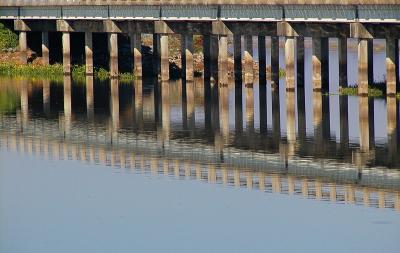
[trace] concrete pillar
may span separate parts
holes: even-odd
[[[359,127],[360,133],[359,131],[360,141],[360,147],[361,151],[369,151],[370,144],[370,140],[369,119],[369,108],[368,97],[363,96],[359,96]]]
[[[70,74],[71,72],[71,63],[70,44],[70,33],[68,32],[63,32],[62,37],[63,58],[63,70],[64,74]]]
[[[297,87],[304,87],[304,37],[298,37],[296,38],[297,56]]]
[[[50,113],[50,81],[48,80],[43,80],[43,109],[46,115]]]
[[[219,47],[219,43],[218,36],[215,35],[211,35],[210,38],[210,62],[211,76],[210,78],[211,82],[215,82],[214,83],[218,81],[218,67]]]
[[[204,78],[205,80],[209,80],[211,75],[210,64],[211,59],[210,50],[211,52],[210,43],[210,35],[203,35],[203,46],[204,64]]]
[[[160,37],[161,65],[161,80],[164,81],[168,81],[169,79],[169,48],[168,35],[166,34],[161,34]]]
[[[109,33],[108,36],[108,43],[110,58],[109,66],[110,72],[110,77],[113,78],[118,77],[119,72],[118,67],[118,34],[116,33]]]
[[[347,87],[348,86],[347,73],[347,38],[339,38],[339,85],[343,87]]]
[[[42,51],[42,63],[46,65],[48,65],[50,63],[49,60],[49,33],[47,32],[42,32],[42,47],[41,45]]]
[[[158,34],[153,34],[153,74],[157,76],[160,72],[160,35]]]
[[[19,36],[19,45],[20,59],[21,63],[26,64],[27,62],[27,32],[23,31],[20,31]]]
[[[329,69],[329,63],[328,65],[329,60],[328,58],[329,54],[328,50],[329,46],[329,42],[328,38],[312,38],[312,49],[313,53],[312,57],[313,73],[312,77],[313,85],[313,91],[319,91],[328,87],[329,75],[328,77]]]
[[[253,85],[254,79],[253,60],[253,42],[252,37],[251,35],[248,35],[244,36],[244,79],[245,85]]]
[[[294,38],[286,38],[285,45],[285,61],[286,69],[285,73],[286,85],[286,90],[289,91],[294,91],[295,89],[295,47]]]
[[[86,78],[86,97],[87,113],[87,117],[89,120],[93,120],[94,116],[94,82],[93,78],[94,79],[92,75],[87,75]]]
[[[265,86],[266,82],[266,40],[265,36],[258,36],[258,55],[259,73],[259,84]]]
[[[193,58],[193,35],[191,34],[184,34],[186,35],[182,35],[181,39],[182,47],[181,45],[182,53],[182,58],[181,56],[182,62],[182,69],[183,79],[191,83],[194,79]]]
[[[287,133],[287,139],[289,143],[295,142],[296,140],[296,114],[295,101],[296,95],[294,91],[290,91],[286,92],[286,113]]]
[[[234,35],[234,41],[233,39],[234,47],[234,70],[235,80],[237,80],[241,85],[242,75],[242,65],[241,46],[241,35]]]
[[[94,71],[93,70],[93,38],[92,40],[93,34],[90,32],[85,32],[85,62],[86,68],[85,66],[86,71],[86,75],[93,75]]]
[[[219,84],[224,85],[228,85],[228,37],[226,36],[220,36],[219,38],[218,63],[218,74]]]
[[[373,44],[374,40],[373,39],[369,39],[371,40],[368,40],[368,75],[368,84],[370,85],[374,83],[374,69],[373,67],[374,43]]]
[[[398,77],[399,67],[398,62],[399,56],[398,39],[394,39],[392,38],[390,39],[386,39],[386,85],[387,95],[395,95],[397,90],[396,88],[398,81],[399,83]]]
[[[279,37],[272,37],[271,40],[271,84],[274,86],[278,86],[279,84]]]
[[[361,95],[367,95],[368,93],[368,40],[362,39],[360,39],[358,43],[358,93]]]
[[[141,34],[132,33],[130,36],[131,51],[133,63],[133,72],[136,78],[141,79],[143,75],[142,70],[142,60],[141,41]]]

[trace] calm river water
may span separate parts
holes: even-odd
[[[80,84],[67,77],[60,83],[19,79],[0,79],[0,252],[10,253],[31,252],[304,252],[400,252],[400,195],[399,102],[394,99],[327,96],[312,92],[308,85],[292,94],[285,91],[284,84],[275,90],[269,85],[248,87],[232,84],[222,87],[213,86],[199,79],[187,84],[177,81],[162,83],[146,80],[125,84],[114,81],[101,82],[88,78]]]

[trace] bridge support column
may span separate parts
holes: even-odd
[[[397,85],[399,81],[399,73],[398,75],[399,69],[399,49],[398,44],[399,44],[397,39],[386,39],[386,75],[387,95],[395,95],[397,90]]]
[[[64,74],[70,74],[71,72],[71,64],[70,45],[70,33],[68,32],[63,32],[62,37],[63,58],[63,70]]]
[[[136,34],[134,33],[130,35],[131,50],[133,62],[133,72],[136,78],[137,78],[141,79],[143,74],[142,73],[142,61],[141,42],[141,34]]]
[[[285,45],[285,59],[286,71],[285,75],[286,81],[286,90],[289,91],[294,91],[295,89],[295,47],[294,38],[286,38]]]
[[[218,37],[215,35],[211,35],[210,38],[210,60],[211,78],[211,82],[218,83],[218,64],[219,48],[219,44]]]
[[[181,39],[182,47],[181,45],[182,55],[182,74],[183,79],[189,82],[192,82],[194,78],[193,61],[193,35],[191,34],[184,34],[186,35],[182,35]]]
[[[203,53],[204,57],[203,61],[204,69],[204,78],[205,80],[209,80],[210,78],[210,41],[210,35],[203,35]]]
[[[329,68],[329,62],[328,58],[329,52],[328,53],[329,46],[329,42],[328,38],[312,38],[312,49],[313,53],[312,57],[313,73],[312,81],[313,79],[313,91],[320,91],[324,88],[328,87],[329,76],[328,75],[329,71],[328,66]]]
[[[164,81],[168,81],[169,79],[169,46],[168,35],[166,34],[161,34],[160,37],[161,65],[161,80]]]
[[[297,87],[304,87],[304,37],[298,37],[296,38],[297,56]]]
[[[242,65],[241,46],[241,35],[234,35],[234,42],[233,40],[234,46],[234,75],[236,80],[240,83],[241,83],[242,77]]]
[[[367,95],[368,93],[368,40],[364,39],[360,39],[358,43],[358,94],[361,95]]]
[[[19,36],[19,45],[20,59],[21,63],[26,64],[27,62],[27,32],[25,31],[20,31]]]
[[[346,87],[348,86],[347,73],[347,38],[339,38],[339,85],[342,87]]]
[[[113,78],[118,77],[119,72],[118,67],[118,34],[116,33],[109,33],[108,36],[108,42],[110,58],[109,66],[110,70],[110,77]]]
[[[276,87],[277,86],[279,85],[279,81],[280,77],[279,74],[280,70],[279,65],[279,37],[271,37],[271,84]]]
[[[85,62],[86,68],[85,66],[86,71],[86,75],[93,75],[93,46],[92,33],[90,32],[85,32]]]
[[[253,39],[251,35],[248,35],[244,36],[244,73],[244,79],[245,85],[253,85],[254,78],[253,67]]]
[[[220,36],[219,38],[218,63],[218,73],[219,84],[224,85],[228,85],[228,48],[227,50],[228,44],[228,37],[226,36]]]
[[[259,83],[261,84],[265,84],[266,82],[266,40],[265,36],[258,36],[258,53],[259,71]]]
[[[47,65],[49,64],[49,33],[47,32],[42,32],[42,43],[41,47],[42,51],[42,64]]]
[[[374,76],[373,59],[373,54],[374,46],[373,39],[369,39],[371,40],[368,40],[368,57],[367,55],[368,63],[368,84],[370,85],[374,83]]]
[[[160,35],[158,34],[153,34],[153,57],[152,61],[153,67],[153,74],[156,76],[158,76],[160,72]]]

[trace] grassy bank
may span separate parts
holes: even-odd
[[[13,77],[22,77],[32,79],[43,79],[57,81],[63,81],[63,66],[59,64],[49,65],[41,65],[29,64],[25,65],[12,63],[0,63],[0,76]],[[72,67],[72,78],[76,81],[85,81],[85,66],[80,65],[76,65]],[[102,68],[95,68],[94,73],[94,77],[101,80],[107,80],[110,76],[109,72]],[[132,82],[135,78],[132,73],[120,73],[119,78],[121,82]]]
[[[375,83],[371,85],[369,85],[368,90],[368,96],[371,97],[385,97],[386,95],[386,82],[378,82],[380,83]],[[356,86],[352,87],[340,87],[339,92],[340,95],[352,95],[357,96],[358,94],[358,87]],[[396,97],[400,99],[400,93],[399,91],[396,95]]]
[[[18,38],[17,34],[13,31],[9,29],[2,23],[0,23],[0,50],[7,49],[13,49],[17,47],[18,45]]]

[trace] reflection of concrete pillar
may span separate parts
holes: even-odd
[[[329,54],[328,50],[329,46],[329,42],[328,38],[312,38],[312,49],[313,53],[312,57],[313,73],[312,77],[313,83],[313,90],[318,91],[324,88],[328,88],[329,75],[328,77],[329,69],[328,58]],[[324,87],[321,86],[324,85]]]
[[[242,93],[242,86],[240,85],[235,85],[235,130],[238,134],[239,133],[242,131],[243,123],[243,112]]]
[[[313,116],[314,136],[317,150],[319,150],[322,148],[318,145],[322,144],[323,139],[322,122],[322,96],[321,92],[313,92]]]
[[[279,85],[279,61],[279,37],[272,37],[271,40],[271,83],[274,87],[275,86]]]
[[[342,148],[346,149],[348,147],[349,141],[349,132],[348,113],[348,97],[346,96],[341,96],[339,97],[340,109],[340,141]]]
[[[298,37],[296,38],[297,56],[297,87],[304,87],[304,37]]]
[[[136,77],[140,79],[141,77],[142,79],[142,61],[141,42],[141,34],[132,33],[130,36],[131,51],[133,63],[133,72],[135,76]]]
[[[91,120],[93,119],[94,115],[94,86],[93,88],[94,84],[93,76],[91,75],[87,75],[86,78],[86,96],[87,114],[87,118]]]
[[[28,82],[25,80],[23,80],[22,82],[21,80],[20,93],[21,110],[22,116],[22,125],[25,127],[27,123],[29,115],[29,103],[28,86]]]
[[[286,90],[290,91],[294,91],[295,89],[295,47],[294,38],[286,38],[285,45],[285,59],[286,69],[285,73],[286,81]]]
[[[47,32],[42,32],[42,47],[41,45],[42,51],[42,63],[46,65],[50,64],[49,63],[49,33]]]
[[[166,34],[161,34],[160,37],[161,65],[161,80],[164,81],[168,81],[169,79],[169,46],[168,35]]]
[[[258,56],[259,74],[259,81],[260,85],[262,85],[266,83],[266,40],[265,36],[258,36]]]
[[[63,58],[63,70],[64,74],[70,74],[71,72],[71,64],[70,45],[70,33],[66,32],[63,32],[62,37]]]
[[[108,43],[110,58],[109,66],[110,70],[110,76],[113,77],[118,77],[119,70],[118,69],[118,34],[116,33],[109,33],[108,36],[109,43]]]
[[[71,88],[72,90],[71,83],[71,78],[68,74],[68,76],[64,76],[64,84],[63,88],[64,92],[64,130],[66,135],[69,135],[71,126],[72,109],[71,100]]]
[[[339,38],[339,85],[343,87],[347,87],[348,86],[347,73],[347,38]]]
[[[119,83],[118,79],[112,79],[110,80],[111,84],[111,95],[110,93],[111,99],[111,114],[113,130],[114,131],[118,130],[119,126]]]
[[[19,47],[20,57],[21,63],[26,64],[27,62],[27,33],[24,31],[20,31],[19,36]]]
[[[241,82],[242,76],[242,65],[241,46],[241,35],[234,35],[234,41],[233,39],[234,47],[234,65],[235,79]]]
[[[302,88],[298,88],[297,93],[297,98],[298,118],[298,131],[300,143],[306,140],[306,120],[305,101],[305,92],[304,88],[300,87]]]
[[[189,129],[194,130],[195,128],[195,87],[194,83],[188,83],[186,87],[187,109],[187,117],[188,125]]]
[[[272,90],[272,127],[273,135],[275,140],[278,141],[280,140],[280,105],[279,92],[279,88],[278,90],[277,88]]]
[[[362,39],[358,42],[358,92],[360,95],[364,95],[368,94],[368,40]]]
[[[135,99],[135,115],[136,117],[135,122],[137,123],[137,127],[140,129],[142,129],[143,123],[143,87],[142,80],[138,78],[134,82],[134,89],[135,95],[134,93]]]
[[[387,88],[386,86],[387,94],[390,95],[395,95],[396,93],[396,86],[399,81],[397,72],[399,72],[398,59],[399,58],[398,39],[386,39],[386,82]]]
[[[387,122],[388,144],[388,160],[389,164],[394,164],[396,159],[397,153],[397,112],[397,102],[395,97],[389,97],[388,95],[387,100]]]
[[[43,109],[45,113],[45,114],[49,114],[50,110],[50,81],[48,80],[43,80]]]
[[[295,102],[295,91],[289,92],[289,90],[286,94],[286,112],[287,120],[286,118],[287,128],[287,138],[288,142],[295,142],[296,140],[296,121]]]
[[[227,85],[228,83],[228,48],[227,50],[228,44],[228,37],[226,36],[220,36],[219,39],[218,61],[219,84],[223,85]]]
[[[254,80],[253,65],[253,42],[252,37],[251,35],[248,35],[244,36],[244,81],[246,85],[252,85]]]
[[[251,132],[252,131],[254,130],[254,91],[253,87],[245,87],[245,92],[246,114],[246,126],[247,130]]]
[[[369,125],[369,110],[368,97],[359,96],[359,118],[360,138],[360,149],[363,151],[368,151],[369,149],[370,140]]]
[[[219,98],[220,96],[219,103],[220,123],[222,136],[225,142],[226,140],[227,142],[229,135],[229,90],[227,86],[222,86],[220,87],[219,88]]]
[[[191,34],[184,34],[186,35],[182,35],[181,39],[182,47],[181,45],[182,55],[182,69],[183,79],[190,82],[193,81],[194,76],[193,63],[193,35]]]
[[[94,71],[93,70],[93,36],[92,32],[85,32],[85,56],[86,74],[88,75],[92,75]]]
[[[167,82],[162,82],[161,85],[161,92],[162,100],[161,98],[162,104],[162,125],[163,139],[165,140],[169,140],[170,128],[170,102],[169,83]]]

